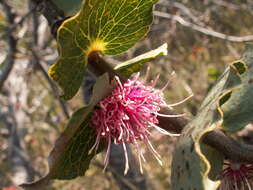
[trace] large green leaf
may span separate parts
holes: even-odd
[[[59,85],[63,91],[63,98],[67,100],[73,97],[77,92],[81,84],[88,61],[88,55],[92,52],[99,51],[107,55],[115,55],[123,52],[130,48],[147,33],[152,22],[152,7],[157,0],[86,0],[83,4],[80,12],[72,18],[68,19],[59,27],[57,35],[58,46],[60,57],[58,61],[50,67],[49,74]]]
[[[253,46],[248,45],[247,48],[246,52],[243,57],[242,60],[247,66],[249,68],[247,72],[245,72],[241,75],[242,81],[242,85],[232,93],[228,95],[230,97],[228,101],[222,105],[220,109],[223,116],[223,126],[222,126],[225,131],[231,132],[235,132],[242,129],[244,127],[248,124],[253,121],[253,66]],[[240,62],[234,62],[238,64]]]
[[[90,152],[90,150],[94,144],[96,139],[96,134],[94,128],[90,127],[90,122],[92,111],[94,107],[100,100],[106,96],[112,91],[112,87],[109,83],[109,78],[107,74],[105,74],[98,78],[93,90],[93,95],[89,105],[80,109],[73,114],[65,129],[61,135],[56,142],[54,147],[49,157],[49,171],[45,177],[31,184],[24,185],[27,189],[30,187],[34,187],[41,183],[45,180],[58,179],[72,179],[79,176],[83,176],[88,168],[91,160],[95,155],[103,149],[103,144],[100,145],[97,152]]]
[[[242,86],[242,79],[245,74],[249,72],[246,65],[241,61],[233,63],[228,67],[208,94],[203,102],[197,115],[185,128],[180,138],[173,156],[172,171],[172,190],[192,189],[193,190],[213,190],[217,189],[219,182],[215,180],[218,173],[222,168],[223,158],[222,154],[208,146],[202,143],[202,137],[207,133],[217,128],[221,128],[223,126],[224,112],[222,112],[223,106],[230,102],[231,98]],[[251,50],[250,55],[250,62],[252,59],[253,52]],[[245,55],[248,55],[248,51]],[[245,98],[242,95],[241,98]]]
[[[126,77],[128,77],[132,74],[139,71],[144,64],[154,59],[158,56],[163,55],[167,55],[167,45],[166,43],[156,49],[150,51],[146,53],[136,57],[132,59],[122,63],[116,66],[114,69],[118,71],[123,75]]]

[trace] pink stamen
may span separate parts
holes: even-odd
[[[108,164],[109,160],[111,142],[118,144],[122,144],[124,150],[125,160],[126,160],[124,173],[126,174],[129,168],[129,161],[126,147],[126,143],[130,143],[133,144],[137,152],[141,171],[143,170],[141,160],[145,161],[143,154],[137,142],[138,140],[144,142],[150,151],[161,165],[160,155],[156,151],[150,142],[149,138],[151,134],[149,129],[153,128],[159,131],[160,133],[172,136],[177,136],[177,134],[172,134],[158,127],[159,122],[156,116],[167,117],[180,117],[185,114],[173,115],[167,115],[159,113],[161,107],[166,107],[170,109],[171,105],[166,104],[162,91],[154,88],[159,78],[159,74],[149,85],[144,85],[144,81],[139,81],[139,73],[132,77],[134,78],[127,80],[123,85],[117,76],[115,79],[116,86],[111,95],[100,101],[98,105],[99,109],[95,109],[92,118],[92,126],[95,128],[97,136],[95,143],[91,150],[97,149],[102,137],[107,143],[107,149],[104,163],[106,168]],[[184,102],[190,98],[191,96],[184,100],[172,105],[173,106]]]
[[[253,166],[250,164],[233,163],[229,164],[225,163],[226,167],[226,168],[222,170],[221,175],[221,184],[219,188],[219,190],[251,190],[252,188],[252,182],[251,182],[253,178]]]

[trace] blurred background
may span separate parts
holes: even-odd
[[[35,7],[29,0],[0,0],[0,189],[7,190],[16,190],[18,184],[40,178],[47,172],[47,158],[54,143],[66,124],[70,115],[84,104],[84,98],[85,90],[81,90],[71,101],[65,102],[59,99],[59,90],[47,75],[48,67],[56,61],[58,55],[56,43],[50,32],[47,22],[38,12],[39,7]],[[151,67],[150,79],[160,73],[161,75],[157,87],[162,87],[168,80],[172,81],[165,92],[167,103],[174,103],[183,99],[193,92],[194,97],[182,105],[175,108],[178,113],[186,112],[189,118],[195,115],[201,102],[206,95],[208,90],[230,62],[240,58],[246,43],[253,41],[253,0],[161,0],[155,7],[153,26],[147,36],[124,54],[112,58],[114,63],[127,60],[157,47],[164,43],[168,43],[168,56],[160,57],[152,62]],[[104,154],[99,154],[90,166],[85,176],[69,181],[55,181],[47,189],[54,190],[120,190],[164,190],[170,189],[170,167],[171,157],[176,139],[153,132],[152,142],[163,159],[163,166],[159,165],[152,155],[144,149],[147,161],[144,165],[145,172],[142,176],[139,172],[135,156],[130,147],[131,161],[131,169],[128,175],[123,176],[124,160],[121,147],[113,147],[110,165],[103,174],[103,164]],[[65,11],[68,7],[62,0],[54,0],[56,4],[66,12],[66,16],[74,13],[78,6],[73,6],[73,11]],[[83,86],[90,83],[88,78]],[[174,70],[176,74],[172,78],[171,74]]]

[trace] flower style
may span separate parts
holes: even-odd
[[[253,165],[249,164],[235,163],[227,164],[226,162],[227,167],[221,171],[221,183],[219,189],[220,190],[249,190],[253,189],[251,180],[253,179]]]
[[[160,156],[153,147],[149,139],[150,134],[150,129],[153,128],[164,134],[172,136],[179,136],[176,134],[172,134],[159,127],[158,126],[158,121],[157,116],[172,117],[179,117],[183,115],[164,115],[159,113],[161,107],[165,107],[170,108],[183,102],[190,98],[189,97],[182,101],[175,104],[169,105],[165,102],[162,91],[166,88],[167,84],[163,89],[159,90],[154,88],[159,77],[159,76],[148,85],[144,85],[146,78],[142,81],[139,80],[139,73],[132,77],[134,78],[127,80],[123,85],[117,76],[115,78],[116,86],[111,95],[100,101],[98,105],[99,109],[95,109],[93,113],[92,122],[93,127],[96,129],[97,138],[95,143],[91,150],[97,149],[101,138],[105,139],[108,144],[104,163],[106,168],[109,162],[110,148],[112,141],[116,144],[122,144],[124,150],[125,160],[125,169],[124,174],[126,174],[129,168],[127,151],[126,148],[126,143],[130,143],[133,144],[137,152],[140,165],[140,171],[143,172],[142,167],[142,159],[145,163],[145,159],[137,141],[143,141],[148,148],[161,165]]]

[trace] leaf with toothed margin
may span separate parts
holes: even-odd
[[[36,187],[44,181],[48,181],[54,179],[71,179],[75,178],[79,176],[83,176],[88,168],[91,160],[97,153],[101,152],[104,148],[104,144],[100,142],[99,148],[97,152],[93,151],[90,152],[90,150],[95,143],[96,137],[95,129],[90,126],[90,120],[92,115],[92,111],[97,103],[111,92],[112,87],[109,83],[109,78],[107,73],[98,78],[96,83],[94,86],[92,99],[88,105],[80,109],[73,114],[67,125],[65,129],[57,140],[53,149],[50,154],[49,159],[49,171],[45,177],[31,184],[22,185],[28,187]]]
[[[172,168],[172,190],[193,189],[200,190],[217,190],[219,183],[216,179],[222,169],[223,159],[224,161],[223,154],[204,144],[202,140],[203,136],[209,132],[215,129],[223,128],[226,121],[226,112],[222,111],[227,104],[228,104],[235,93],[242,88],[244,81],[243,76],[250,71],[242,61],[238,61],[231,64],[220,77],[203,102],[196,117],[185,127],[180,138],[173,155]],[[246,48],[246,52],[242,59],[246,62],[253,62],[253,51]],[[245,98],[242,95],[241,98]]]
[[[88,57],[91,52],[99,51],[107,55],[116,55],[129,49],[147,33],[153,20],[152,9],[153,5],[159,0],[110,0],[105,1],[99,0],[85,0],[79,13],[72,17],[64,21],[57,31],[57,36],[58,48],[60,57],[58,61],[50,67],[49,74],[59,85],[63,91],[62,97],[66,100],[71,99],[77,92],[82,82],[85,71],[88,61]]]
[[[223,122],[222,129],[228,132],[235,132],[240,130],[250,123],[253,122],[253,45],[248,45],[245,53],[242,59],[242,61],[235,62],[236,65],[242,67],[242,71],[241,78],[242,82],[241,87],[232,92],[228,92],[226,95],[228,99],[220,108],[220,111],[223,117]],[[243,72],[243,66],[245,67],[246,72]]]
[[[114,68],[116,70],[126,77],[128,77],[132,74],[139,71],[144,64],[152,60],[161,55],[167,55],[167,43],[164,44],[156,49],[150,51],[146,53],[136,57],[132,59],[118,65]]]

